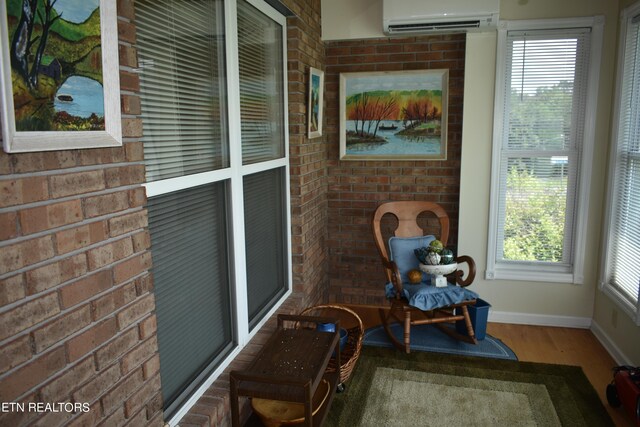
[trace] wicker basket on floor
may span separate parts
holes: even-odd
[[[348,380],[355,366],[360,354],[362,346],[364,334],[364,329],[363,324],[359,316],[353,311],[346,307],[338,305],[320,305],[310,307],[301,312],[300,315],[330,317],[335,318],[340,321],[341,328],[347,329],[348,334],[347,341],[341,351],[340,382],[343,383]],[[327,369],[328,371],[335,372],[336,368],[336,361],[332,358]]]

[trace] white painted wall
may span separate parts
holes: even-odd
[[[354,39],[374,38],[383,36],[382,27],[382,0],[322,0],[321,5],[322,27],[322,37],[324,41],[331,40]]]
[[[459,253],[473,256],[477,263],[478,275],[473,287],[481,296],[492,304],[492,320],[520,323],[562,325],[578,327],[590,327],[593,318],[596,329],[609,340],[621,362],[640,364],[640,329],[605,296],[597,290],[599,260],[607,160],[609,144],[611,108],[617,47],[617,35],[619,4],[618,0],[501,0],[500,19],[535,19],[601,15],[605,16],[605,26],[596,128],[596,140],[590,187],[589,227],[590,233],[586,240],[585,281],[584,285],[496,280],[483,280],[486,267],[488,215],[489,208],[493,110],[496,50],[496,33],[469,33],[467,37],[461,187],[460,192]],[[323,40],[359,39],[382,37],[382,0],[322,0]],[[621,0],[622,7],[631,4],[634,0]]]

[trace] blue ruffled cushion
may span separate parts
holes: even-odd
[[[436,238],[432,235],[428,235],[426,236],[411,237],[409,238],[393,237],[389,238],[390,260],[395,262],[401,275],[403,283],[409,283],[407,273],[413,269],[419,269],[419,262],[413,250],[423,247],[428,247],[431,242]],[[423,272],[423,281],[429,280],[429,277]]]
[[[463,302],[464,301],[471,300],[479,298],[478,294],[465,288],[450,284],[445,287],[437,287],[423,282],[420,284],[403,284],[403,295],[408,301],[410,305],[423,310],[429,310]],[[389,298],[394,298],[396,294],[393,284],[389,283],[386,286],[386,296]]]

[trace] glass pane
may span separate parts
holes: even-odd
[[[190,386],[202,372],[226,355],[232,343],[231,298],[229,287],[229,269],[226,226],[227,226],[225,183],[221,182],[151,198],[148,204],[149,218],[149,228],[152,238],[153,269],[158,329],[158,341],[161,358],[162,391],[166,409]]]
[[[563,251],[565,239],[566,220],[569,158],[562,156],[553,157],[521,158],[510,158],[507,162],[506,177],[502,177],[506,187],[502,210],[504,216],[501,220],[503,227],[503,246],[502,260],[525,261],[563,262]]]
[[[274,300],[285,293],[288,285],[286,243],[286,201],[284,187],[284,181],[285,171],[283,167],[247,176],[244,179],[244,195],[247,273],[248,289],[248,307],[250,328],[254,327],[273,304]]]
[[[507,89],[509,94],[508,105],[508,127],[505,128],[507,145],[509,150],[566,150],[580,144],[579,137],[581,118],[583,81],[587,66],[581,62],[586,57],[582,54],[589,43],[584,35],[578,34],[571,36],[529,35],[525,36],[515,36],[511,39],[508,62],[510,69]]]
[[[194,0],[187,2],[175,0],[135,0],[136,14],[137,44],[140,73],[144,152],[148,182],[225,168],[229,166],[226,109],[225,67],[223,5],[223,0]]]
[[[283,30],[281,26],[245,1],[239,1],[238,6],[238,39],[240,83],[241,128],[243,164],[249,164],[284,157],[284,112],[285,111],[283,81]]]

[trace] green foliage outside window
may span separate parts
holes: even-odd
[[[567,177],[540,178],[533,175],[530,171],[511,167],[507,179],[506,212],[504,227],[504,251],[503,256],[505,260],[558,262],[562,262],[565,219]]]

